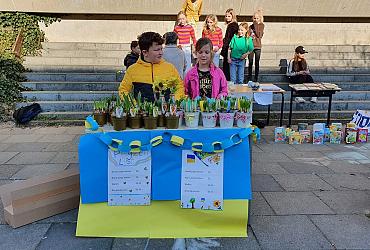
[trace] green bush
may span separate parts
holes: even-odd
[[[4,44],[7,48],[0,48],[0,56],[2,51],[12,50],[11,49],[20,30],[23,29],[24,40],[22,47],[22,56],[31,55],[38,55],[40,51],[41,47],[41,42],[45,41],[45,33],[39,28],[39,23],[44,23],[46,27],[55,22],[60,20],[59,18],[47,16],[35,15],[25,13],[15,12],[0,12],[0,40],[2,44],[6,41],[11,41]]]
[[[23,71],[24,73],[24,68],[19,60],[12,58],[6,58],[0,57],[0,116],[0,120],[4,120],[9,115],[9,111],[13,109],[13,104],[17,101],[21,99],[21,95],[22,87],[20,82],[25,80],[21,74]]]
[[[23,88],[20,82],[25,81],[25,80],[21,73],[25,71],[24,67],[22,66],[23,56],[32,55],[38,55],[42,47],[41,42],[45,41],[45,33],[39,28],[39,23],[43,23],[47,26],[56,21],[60,21],[60,19],[54,17],[35,15],[25,13],[13,12],[0,12],[0,120],[3,120],[8,117],[14,107],[13,104],[21,99],[21,92]],[[23,41],[21,53],[21,58],[16,58],[12,53],[12,49],[20,30],[23,30]]]

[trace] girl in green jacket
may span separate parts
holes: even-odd
[[[228,61],[230,65],[230,80],[237,84],[244,84],[244,71],[246,58],[250,52],[254,49],[252,37],[249,36],[248,27],[248,23],[244,22],[239,25],[238,33],[234,35],[230,43],[228,53]]]

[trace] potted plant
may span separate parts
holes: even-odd
[[[176,100],[176,104],[177,108],[176,113],[178,117],[179,121],[179,127],[184,125],[184,102],[185,104],[184,98],[180,98],[182,99]]]
[[[174,77],[167,80],[165,85],[167,92],[169,89],[170,97],[169,99],[172,100],[173,103],[175,103],[175,94],[177,90],[180,83],[179,84],[179,79],[176,77]]]
[[[115,105],[114,110],[112,114],[112,118],[113,126],[114,130],[119,131],[124,130],[126,129],[127,119],[127,110],[129,110],[129,101],[127,96],[125,94],[123,97],[123,101],[118,97],[115,102]]]
[[[144,128],[147,129],[156,129],[157,127],[158,108],[151,102],[144,101],[143,104],[143,112]]]
[[[179,118],[177,114],[177,107],[176,102],[172,99],[170,99],[169,102],[169,111],[166,115],[166,128],[171,129],[177,129],[179,126]]]
[[[107,103],[108,108],[107,109],[107,122],[113,125],[112,116],[114,112],[115,103],[117,99],[116,98],[116,97],[112,95],[111,97],[108,97],[105,99]]]
[[[163,110],[163,104],[162,100],[156,100],[155,103],[155,105],[158,109],[158,113],[157,126],[160,127],[165,127],[165,112],[161,111]]]
[[[203,127],[210,128],[212,128],[216,126],[217,119],[216,106],[216,101],[213,99],[208,99],[206,100],[200,101],[200,104],[202,108],[202,117]]]
[[[95,120],[96,120],[100,127],[105,125],[107,121],[107,117],[106,112],[107,114],[108,105],[106,101],[105,100],[102,100],[98,101],[94,101],[93,107],[94,105],[94,111],[93,115]]]
[[[141,127],[141,117],[139,113],[139,104],[141,104],[141,101],[135,101],[134,97],[133,96],[131,92],[128,96],[129,106],[130,106],[128,110],[129,114],[130,114],[129,119],[129,127],[133,129],[137,129]],[[139,91],[138,97],[142,98],[141,97],[141,94]]]
[[[199,112],[197,108],[198,107],[198,103],[197,100],[192,100],[189,98],[184,101],[185,120],[185,126],[193,128],[198,127],[199,123]]]
[[[232,108],[232,104],[236,105],[235,104],[235,98],[228,98],[226,99],[220,99],[218,108],[219,107],[218,111],[220,127],[223,128],[229,128],[233,127],[234,123],[235,112],[234,112]]]
[[[249,99],[245,97],[242,97],[238,99],[238,104],[239,110],[236,115],[236,118],[237,126],[243,128],[249,127],[252,121],[252,113],[251,106],[252,102],[251,99]]]

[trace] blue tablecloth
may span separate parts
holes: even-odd
[[[108,146],[99,139],[100,133],[88,134],[81,137],[79,147],[80,175],[81,199],[83,203],[89,203],[106,202],[108,194],[108,172],[107,168],[108,162]],[[152,149],[152,200],[179,200],[181,188],[181,152],[184,148],[175,146],[165,141]],[[238,144],[226,149],[224,153],[224,199],[252,199],[250,168],[250,146],[247,136],[242,142]],[[221,141],[243,130],[239,128],[225,129],[215,128],[213,129],[195,129],[161,130],[130,130],[119,132],[110,132],[106,134],[115,139],[127,141],[140,140],[143,144],[147,144],[154,137],[169,131],[174,135],[181,136],[189,141],[206,143],[208,142]]]

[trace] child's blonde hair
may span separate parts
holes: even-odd
[[[230,14],[232,17],[232,19],[230,23],[235,22],[237,22],[237,16],[234,9],[230,8],[226,10],[225,14]],[[227,25],[228,23],[226,22],[226,18],[225,20],[225,24]]]
[[[241,26],[247,30],[246,35],[245,35],[248,39],[249,35],[250,37],[249,26],[247,22],[242,22],[241,24],[240,22],[239,28]]]
[[[218,26],[217,24],[218,24],[217,16],[213,14],[209,14],[211,15],[207,15],[207,17],[205,19],[204,28],[203,26],[203,31],[207,32],[209,30],[213,33],[214,31],[215,33],[215,31]],[[214,22],[214,23],[213,27],[208,28],[207,24],[207,20],[210,19]]]
[[[182,11],[179,11],[176,18],[176,23],[175,21],[176,25],[174,26],[178,25],[178,20],[180,15],[184,15],[186,19],[186,23],[188,23],[187,16],[185,12],[181,10]]]
[[[255,11],[253,16],[252,19],[253,21],[253,17],[256,16],[260,17],[261,23],[265,22],[264,21],[263,12],[264,11],[260,8]]]

